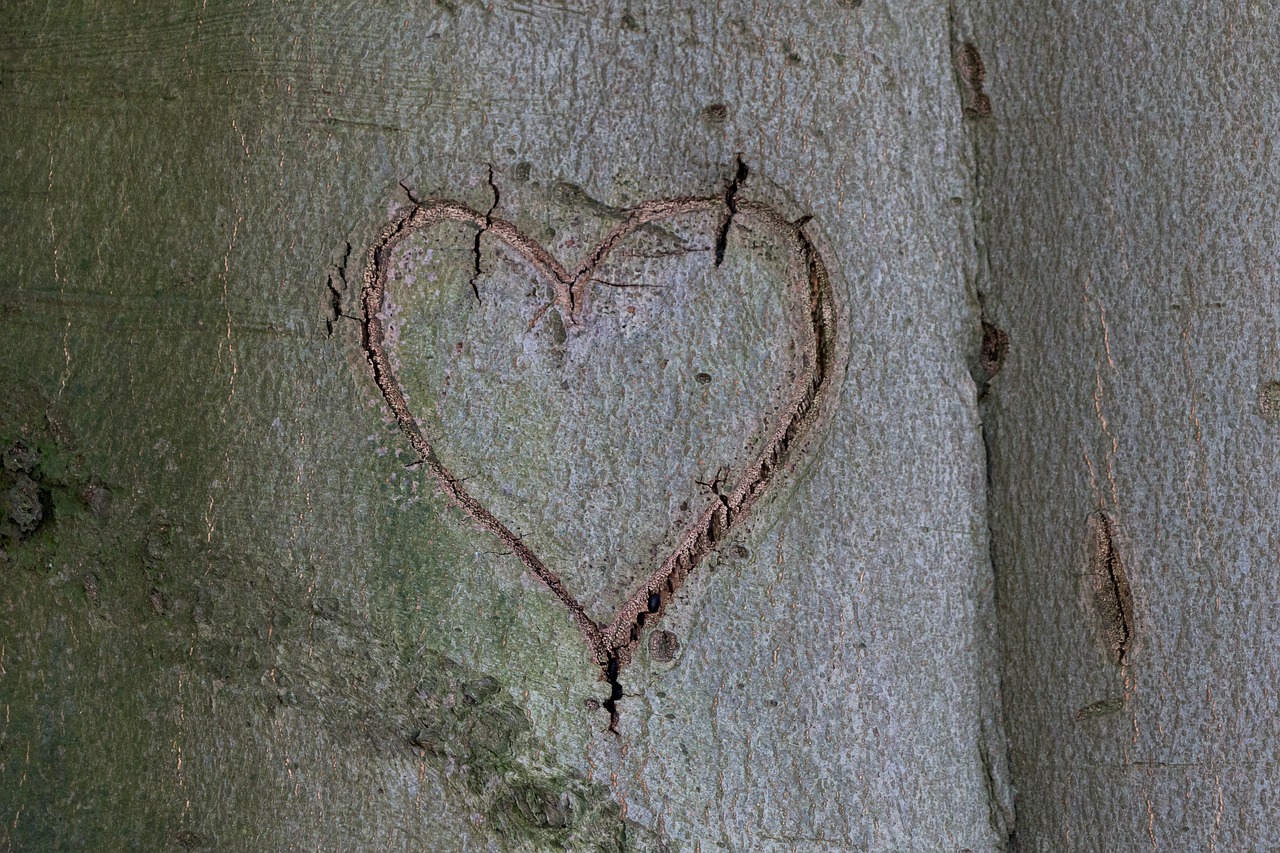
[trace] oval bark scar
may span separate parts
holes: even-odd
[[[1089,522],[1092,550],[1089,569],[1095,609],[1102,627],[1112,662],[1123,666],[1133,645],[1135,630],[1132,595],[1126,569],[1115,541],[1115,522],[1107,513],[1099,511],[1090,515]]]

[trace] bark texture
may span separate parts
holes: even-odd
[[[4,623],[0,652],[0,838],[10,849],[832,850],[991,850],[1001,845],[1010,815],[997,701],[981,431],[968,363],[978,347],[972,150],[952,61],[951,13],[943,4],[771,3],[437,3],[82,4],[7,8],[0,45],[0,195],[7,235],[0,275],[0,338],[7,515],[0,578]],[[606,612],[633,591],[754,440],[793,363],[779,306],[778,250],[743,223],[694,222],[644,232],[579,328],[556,309],[537,316],[547,282],[483,232],[501,217],[569,265],[643,200],[721,194],[730,219],[737,201],[766,204],[810,235],[828,266],[841,324],[840,386],[811,445],[741,527],[693,572],[611,686],[560,600],[492,535],[448,502],[419,467],[374,382],[358,322],[363,250],[414,199],[451,198],[486,218],[405,248],[403,273],[417,280],[398,346],[425,429],[442,429],[441,452],[518,534]]]
[[[1007,335],[1007,358],[984,401],[993,495],[991,518],[1005,663],[1003,693],[1018,794],[1017,838],[1024,851],[1269,850],[1279,847],[1275,649],[1278,635],[1280,430],[1270,401],[1280,379],[1280,290],[1276,285],[1277,211],[1277,17],[1255,4],[1053,3],[1029,5],[1012,16],[1006,3],[982,3],[957,25],[982,51],[993,115],[977,132],[984,244],[990,267],[982,287],[986,321]]]

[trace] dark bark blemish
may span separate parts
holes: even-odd
[[[658,630],[650,634],[647,644],[648,650],[652,659],[658,662],[667,663],[674,660],[679,648],[679,640],[674,633],[664,630]]]
[[[997,375],[1002,368],[1008,352],[1009,342],[1009,336],[1004,330],[984,320],[982,323],[983,335],[980,351],[980,362],[989,379]]]
[[[1122,696],[1116,696],[1094,702],[1080,708],[1074,713],[1074,720],[1078,722],[1084,720],[1113,714],[1123,710],[1126,699]]]
[[[1280,381],[1260,383],[1258,390],[1258,413],[1267,423],[1275,423],[1280,422]]]
[[[991,100],[984,90],[986,75],[985,65],[976,46],[970,42],[963,42],[957,47],[954,58],[955,69],[960,80],[962,96],[962,111],[967,118],[983,118],[992,115]]]
[[[708,123],[714,125],[719,125],[723,124],[728,120],[729,114],[729,109],[727,105],[722,103],[716,103],[704,107],[701,114],[704,120]]]

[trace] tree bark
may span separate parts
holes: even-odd
[[[980,286],[992,339],[1007,333],[1007,360],[983,402],[992,481],[991,524],[1004,655],[1003,696],[1017,791],[1017,836],[1021,850],[1260,850],[1277,848],[1275,668],[1276,620],[1280,347],[1277,336],[1274,113],[1266,108],[1276,75],[1277,22],[1246,5],[1041,3],[1010,16],[1007,4],[981,3],[957,24],[984,56],[993,117],[975,135],[981,179],[981,236],[990,272]]]
[[[1262,849],[1275,845],[1276,452],[1280,410],[1271,159],[1275,22],[1255,9],[1078,4],[1022,8],[860,2],[664,4],[384,3],[336,6],[206,3],[161,12],[124,3],[8,9],[0,46],[5,262],[0,278],[2,513],[0,520],[0,837],[10,849],[754,850],[775,851]],[[366,305],[371,253],[391,225],[445,201],[471,212],[394,244],[387,297]],[[371,361],[369,318],[381,316],[407,413],[393,411]],[[831,325],[804,315],[818,289],[807,244],[829,278]],[[692,199],[689,216],[632,220],[646,203]],[[812,411],[796,392],[830,359]],[[432,455],[505,535],[432,466]],[[772,469],[756,495],[753,464]]]

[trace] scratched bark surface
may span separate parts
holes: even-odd
[[[944,5],[823,3],[628,4],[345,4],[340,8],[214,2],[166,11],[120,3],[7,8],[0,43],[5,241],[0,289],[5,497],[0,655],[0,837],[10,849],[244,849],[922,851],[998,848],[1009,814],[995,686],[981,432],[967,362],[977,347],[970,149]],[[724,192],[739,153],[751,172],[740,192],[806,224],[831,269],[845,334],[840,395],[813,448],[668,606],[653,639],[620,674],[618,735],[607,732],[609,687],[559,601],[405,463],[412,457],[373,382],[357,323],[361,249],[408,199],[444,196],[513,221],[568,263],[644,199]],[[640,258],[617,272],[681,282],[685,299],[600,284],[596,326],[560,345],[554,325],[523,329],[511,313],[536,308],[538,283],[493,244],[459,231],[413,261],[419,396],[439,391],[453,344],[463,344],[439,419],[494,504],[600,603],[626,590],[690,499],[753,434],[752,407],[777,398],[770,375],[788,356],[769,260],[735,229],[718,280],[707,273],[706,222],[636,236]],[[644,356],[592,362],[578,347],[594,334],[614,354],[633,340]],[[596,469],[576,459],[572,434],[583,433]],[[630,434],[606,434],[617,409]]]
[[[1052,3],[1009,16],[1006,4],[984,3],[968,34],[983,52],[994,115],[978,134],[989,280],[984,284],[987,321],[1008,332],[1008,356],[984,403],[992,461],[994,553],[1006,663],[1003,689],[1018,797],[1018,839],[1023,850],[1266,850],[1279,848],[1275,650],[1279,634],[1280,430],[1266,416],[1266,389],[1280,378],[1280,291],[1276,286],[1278,168],[1275,158],[1278,21],[1252,4]],[[1111,594],[1095,597],[1095,512],[1111,519],[1111,545],[1124,567],[1134,611],[1134,633],[1121,668],[1107,646],[1117,630]]]

